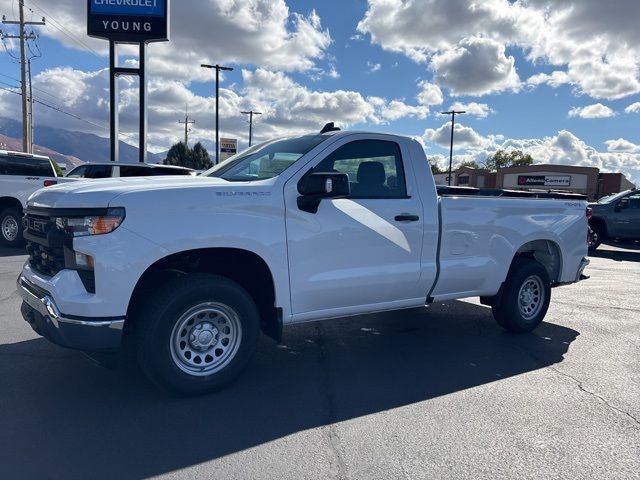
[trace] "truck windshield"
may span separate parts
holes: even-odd
[[[605,196],[601,198],[596,202],[599,204],[607,204],[612,202],[615,200],[624,196],[630,192],[630,190],[620,193],[616,193]]]
[[[202,174],[202,176],[219,177],[232,182],[265,180],[278,176],[300,158],[329,137],[321,135],[303,135],[305,136],[283,138],[277,139],[254,146],[230,158]]]

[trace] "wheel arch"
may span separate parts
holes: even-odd
[[[603,236],[607,236],[607,223],[605,219],[601,217],[592,217],[589,221],[589,226],[592,228],[596,227],[595,226],[599,227],[601,235]]]
[[[7,208],[14,208],[20,212],[24,211],[23,210],[23,206],[21,202],[14,197],[3,196],[5,197],[0,197],[0,211],[1,211]]]
[[[547,239],[539,239],[530,241],[521,246],[515,253],[511,263],[510,270],[517,259],[523,257],[535,260],[544,266],[548,273],[552,284],[559,282],[561,277],[563,260],[561,250],[559,246],[555,241]]]
[[[232,248],[203,248],[183,251],[171,254],[160,259],[148,267],[138,280],[129,301],[125,326],[128,330],[135,327],[136,318],[148,295],[164,283],[174,278],[194,273],[213,273],[226,277],[242,286],[253,298],[260,313],[262,331],[277,341],[281,341],[282,331],[282,311],[276,307],[276,298],[274,278],[270,268],[264,259],[257,254],[248,250]]]

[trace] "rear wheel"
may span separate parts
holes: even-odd
[[[9,246],[17,247],[24,245],[23,236],[22,214],[18,210],[11,208],[5,208],[0,214],[0,243]]]
[[[601,244],[604,238],[605,232],[603,227],[599,223],[595,223],[590,226],[591,232],[590,232],[588,248],[590,252],[595,251]]]
[[[142,310],[141,326],[138,332],[138,359],[143,372],[157,385],[172,392],[191,395],[206,393],[220,388],[236,378],[251,358],[259,335],[259,315],[253,300],[246,291],[234,282],[223,277],[206,274],[193,274],[170,281],[157,291]]]
[[[549,306],[551,293],[549,276],[545,267],[538,262],[528,258],[519,258],[514,263],[511,268],[505,284],[500,302],[492,307],[494,317],[499,325],[511,332],[518,333],[530,332],[540,324],[546,315]]]

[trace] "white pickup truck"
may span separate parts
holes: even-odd
[[[587,263],[587,202],[580,199],[504,198],[478,195],[438,194],[423,148],[417,141],[396,135],[328,130],[324,133],[277,139],[248,149],[198,177],[179,177],[97,180],[42,189],[29,199],[26,217],[29,258],[18,280],[23,316],[38,333],[63,346],[86,350],[118,350],[124,337],[130,338],[143,371],[160,387],[192,395],[219,388],[237,376],[249,360],[261,330],[279,340],[283,325],[366,313],[418,307],[445,300],[476,296],[492,308],[498,324],[512,332],[530,332],[545,318],[553,286],[578,282]]]
[[[0,150],[0,243],[9,246],[21,246],[23,242],[22,212],[28,197],[38,189],[60,183],[74,181],[57,176],[52,161],[45,156]]]

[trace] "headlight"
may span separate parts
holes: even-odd
[[[102,215],[96,215],[80,217],[64,217],[55,219],[57,228],[74,237],[108,234],[112,232],[119,227],[125,217],[125,208],[112,208],[107,210],[106,214]]]

